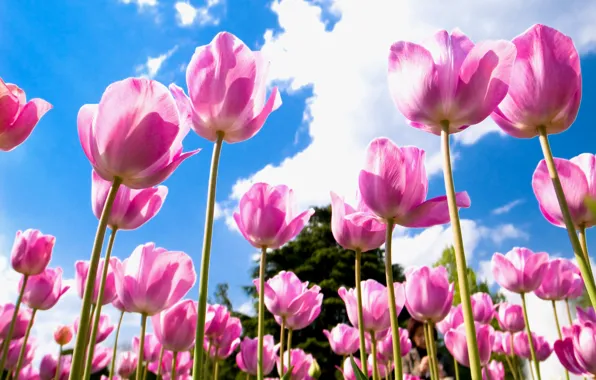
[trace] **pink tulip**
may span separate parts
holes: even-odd
[[[28,229],[23,232],[17,231],[11,254],[11,263],[14,270],[22,274],[31,276],[41,274],[46,268],[51,258],[54,245],[56,240],[54,236],[42,234],[39,230]],[[2,83],[0,78],[0,87]]]
[[[40,378],[39,371],[32,365],[34,364],[29,364],[29,365],[21,369],[21,371],[19,377],[20,380],[40,380]]]
[[[116,262],[113,266],[117,295],[127,311],[152,316],[170,307],[184,297],[196,281],[196,273],[191,259],[185,252],[169,251],[163,248],[157,248],[154,243],[147,243],[137,247],[130,256],[122,262]]]
[[[153,362],[149,364],[148,369],[152,372],[157,373],[160,363],[165,380],[165,375],[172,373],[173,355],[175,354],[171,351],[165,350],[161,363]],[[176,373],[183,375],[188,373],[192,367],[192,357],[189,351],[185,351],[183,352],[179,352],[175,355],[177,355],[176,369]]]
[[[596,185],[594,181],[596,174],[596,155],[585,153],[567,160],[554,157],[555,164],[564,191],[573,223],[578,230],[581,226],[588,227],[596,226],[596,218],[585,205],[583,200],[587,197],[596,198]],[[532,181],[532,187],[539,204],[540,210],[545,218],[552,224],[559,227],[565,228],[565,224],[552,182],[545,161],[541,160],[533,174]]]
[[[277,109],[281,104],[281,98],[276,87],[266,102],[267,79],[269,63],[260,52],[253,52],[237,37],[227,32],[219,32],[209,45],[200,46],[196,50],[187,68],[186,77],[190,99],[179,86],[171,84],[170,88],[175,98],[181,114],[186,117],[198,135],[210,141],[216,141],[218,132],[223,134],[223,140],[229,143],[241,142],[253,137],[262,127],[270,113]]]
[[[304,300],[305,302],[301,310],[294,314],[285,318],[285,322],[286,328],[293,330],[300,330],[310,325],[320,315],[323,299],[323,295],[320,291],[320,287],[314,287],[310,289],[315,295],[315,297],[308,300]],[[276,315],[274,317],[277,323],[281,325],[283,321],[282,317]]]
[[[73,334],[73,328],[70,326],[65,325],[61,325],[56,328],[54,332],[54,339],[57,344],[61,346],[67,345],[72,340]]]
[[[231,355],[240,344],[240,337],[242,333],[242,326],[240,320],[235,317],[230,317],[227,322],[224,332],[222,335],[210,338],[204,341],[204,349],[207,350],[212,349],[209,353],[210,357],[217,360],[225,359]]]
[[[529,343],[528,335],[526,331],[521,331],[513,335],[513,341],[514,351],[516,355],[522,358],[527,359],[531,359],[531,353]],[[552,349],[548,343],[543,336],[540,336],[532,332],[532,338],[537,360],[542,361],[546,360],[550,356]]]
[[[151,187],[139,190],[131,189],[125,186],[121,186],[118,190],[116,197],[109,216],[108,224],[112,229],[133,230],[138,228],[153,218],[160,210],[166,198],[168,191],[166,186]],[[103,179],[94,171],[92,171],[92,207],[94,215],[99,219],[100,218],[111,187],[111,182]]]
[[[585,325],[573,324],[571,336],[564,337],[564,339],[556,341],[554,345],[554,350],[561,364],[570,372],[577,375],[583,375],[596,374],[596,325],[588,321]]]
[[[456,306],[452,306],[449,312],[445,318],[436,324],[436,328],[440,333],[444,335],[448,330],[456,328],[460,325],[464,323],[463,311],[461,304]]]
[[[127,312],[127,311],[122,303],[116,295],[116,297],[112,302],[112,306],[113,306],[118,310],[121,312]],[[111,269],[112,269],[113,272],[113,266]]]
[[[404,284],[405,292],[405,305],[408,311],[413,318],[422,322],[429,321],[438,322],[445,318],[449,312],[451,308],[454,292],[454,285],[449,283],[448,275],[446,269],[442,266],[431,268],[425,266],[417,268],[412,268],[406,271],[406,280]]]
[[[11,340],[19,339],[24,337],[31,318],[31,309],[20,308],[17,317]],[[5,340],[8,334],[8,332],[14,313],[15,305],[11,303],[0,305],[0,340]]]
[[[291,349],[290,355],[292,368],[291,375],[291,380],[314,380],[308,373],[311,365],[314,359],[311,354],[306,354],[303,350],[299,349]],[[283,372],[287,374],[288,368],[288,351],[284,351],[284,363]],[[279,359],[277,361],[277,369],[278,373],[281,373],[281,363]]]
[[[388,138],[377,138],[370,143],[367,149],[367,155],[365,167],[359,174],[359,189],[364,203],[380,218],[393,220],[395,224],[413,228],[420,227],[429,227],[446,223],[450,220],[448,211],[447,198],[442,196],[426,200],[428,189],[428,181],[424,164],[425,160],[425,152],[415,147],[399,147]],[[470,200],[466,192],[456,193],[456,200],[458,207],[470,207]]]
[[[507,133],[517,138],[530,138],[538,135],[537,127],[544,126],[549,134],[564,132],[574,121],[578,112],[581,98],[581,72],[579,55],[571,39],[553,28],[538,24],[533,26],[512,41],[517,49],[517,57],[514,64],[508,93],[492,115],[493,120]]]
[[[351,358],[346,358],[343,363],[342,373],[343,373],[344,380],[357,380],[356,374],[353,369],[351,362]],[[362,366],[361,361],[357,358],[353,358],[358,368],[362,371]]]
[[[512,338],[515,333],[507,332],[503,332],[501,336],[502,350],[504,354],[510,356],[515,355],[514,342]]]
[[[372,377],[374,369],[374,364],[373,357],[372,355],[368,355],[367,360],[367,367],[368,377]],[[377,363],[377,367],[379,376],[381,378],[386,378],[388,373],[386,364],[381,363]],[[390,369],[393,369],[393,365],[392,368]]]
[[[527,248],[515,247],[505,255],[498,253],[494,254],[491,261],[493,275],[497,283],[502,287],[510,291],[517,293],[527,293],[536,290],[542,282],[546,271],[549,258],[548,254],[543,252],[535,253]]]
[[[380,362],[385,364],[393,360],[393,349],[392,344],[393,342],[392,335],[389,331],[385,337],[379,340],[377,344],[377,357]],[[405,329],[399,328],[400,342],[400,355],[403,357],[407,355],[410,351],[412,347],[412,344],[409,338],[409,332]]]
[[[0,150],[5,151],[11,151],[26,140],[30,135],[38,122],[53,106],[45,100],[39,98],[35,98],[27,102],[25,92],[15,84],[5,83],[0,77]]]
[[[461,325],[455,329],[449,330],[445,335],[445,344],[448,350],[459,363],[467,367],[470,366],[468,354],[468,348],[466,336],[465,325]],[[486,365],[490,359],[492,348],[494,341],[494,329],[489,325],[485,325],[475,322],[476,337],[477,341],[480,361],[482,366]]]
[[[250,244],[257,248],[267,247],[275,250],[285,244],[299,234],[314,213],[314,209],[310,209],[299,214],[295,211],[296,206],[293,191],[284,185],[273,186],[263,183],[255,183],[241,198],[239,204],[239,212],[234,213],[234,219],[241,233]]]
[[[23,295],[22,302],[26,305],[33,309],[43,310],[47,310],[55,306],[64,293],[71,287],[69,286],[62,286],[62,269],[59,267],[55,269],[47,268],[41,274],[32,276],[27,281]],[[23,285],[23,278],[19,283],[19,290]]]
[[[596,326],[596,312],[594,308],[592,307],[588,307],[584,309],[580,307],[576,307],[577,317],[579,324],[583,325],[584,324],[588,322],[592,323]]]
[[[240,344],[240,351],[236,357],[236,362],[241,371],[254,376],[257,376],[258,361],[257,356],[258,338],[251,339],[246,336]],[[272,335],[265,335],[263,339],[263,371],[264,375],[268,375],[274,368],[277,358],[277,349]]]
[[[119,359],[117,368],[117,372],[120,377],[126,379],[132,376],[135,371],[137,367],[137,355],[133,352],[127,351],[119,353]]]
[[[146,334],[144,341],[144,348],[143,353],[144,361],[150,363],[158,361],[160,353],[162,347],[157,337],[153,334]],[[139,337],[135,336],[132,341],[133,352],[137,353],[139,350]]]
[[[505,352],[504,348],[503,347],[505,336],[504,338],[504,333],[501,331],[496,330],[493,334],[494,340],[493,339],[492,351],[495,353],[500,354],[504,354]]]
[[[514,333],[525,329],[525,323],[522,306],[517,304],[513,304],[506,302],[501,302],[498,306],[498,311],[496,315],[497,320],[501,329]]]
[[[228,320],[231,315],[226,306],[216,304],[214,305],[208,304],[207,307],[205,329],[205,335],[207,338],[216,337],[223,334],[227,326]]]
[[[176,352],[187,351],[194,345],[197,319],[197,302],[190,300],[182,300],[158,314],[155,314],[151,319],[155,335],[164,348]]]
[[[85,154],[98,175],[109,182],[118,177],[125,186],[134,189],[148,188],[157,185],[169,177],[182,161],[199,151],[182,153],[182,141],[189,131],[189,126],[180,122],[180,116],[173,98],[165,86],[156,81],[142,78],[128,78],[111,84],[105,91],[99,104],[87,104],[81,107],[77,119],[79,138]]]
[[[403,380],[421,380],[420,377],[408,374],[404,374],[403,376]]]
[[[108,315],[102,314],[100,317],[98,328],[97,335],[95,343],[96,344],[100,343],[106,340],[108,336],[112,333],[115,327],[111,322]],[[76,333],[78,333],[79,323],[79,318],[77,318],[74,323],[74,329]]]
[[[549,280],[542,282],[538,288],[534,291],[535,295],[544,300],[549,300],[558,301],[566,299],[572,288],[576,274],[572,264],[566,259],[555,258],[550,260],[547,264],[544,274],[544,278]]]
[[[430,39],[421,45],[400,41],[391,46],[389,58],[389,83],[392,96],[399,110],[413,126],[436,135],[441,135],[442,123],[448,123],[450,133],[457,133],[486,119],[506,95],[516,53],[515,45],[507,41],[485,41],[476,45],[458,29],[454,29],[450,34],[444,30],[439,31]]]
[[[92,374],[98,372],[107,367],[107,366],[111,359],[113,351],[111,348],[105,347],[100,345],[96,345],[94,349],[94,355],[93,355],[91,371]]]
[[[359,329],[342,323],[337,325],[330,330],[323,330],[323,334],[327,337],[332,351],[339,356],[347,356],[356,352],[359,348]]]
[[[569,293],[568,293],[566,298],[570,300],[576,299],[582,296],[585,288],[584,282],[578,267],[574,265],[578,272],[574,275],[571,287]]]
[[[108,272],[104,286],[104,291],[101,303],[102,306],[112,302],[116,297],[115,280],[113,270],[112,268],[119,259],[112,257],[109,264]],[[84,261],[75,261],[75,282],[78,295],[81,299],[83,298],[89,269],[89,260]],[[92,298],[92,302],[95,306],[97,304],[101,282],[101,274],[103,273],[104,263],[103,257],[99,262]]]
[[[388,292],[385,286],[374,280],[361,281],[363,318],[362,322],[365,331],[370,332],[379,333],[389,329],[391,325],[389,310],[387,306],[388,302]],[[356,289],[347,289],[341,286],[337,292],[344,302],[350,322],[354,327],[358,328],[358,310]],[[396,302],[396,311],[398,315],[404,307],[404,286],[400,283],[394,283],[395,296]]]
[[[368,212],[368,208],[361,200],[356,209],[348,204],[339,196],[331,191],[332,206],[331,229],[336,242],[345,249],[364,252],[379,248],[385,241],[386,227],[372,214]]]
[[[494,307],[492,299],[489,293],[479,292],[471,295],[471,302],[474,320],[483,324],[489,324],[492,320],[494,316]]]
[[[58,361],[55,355],[47,354],[42,358],[39,369],[39,373],[41,380],[55,380],[56,371],[58,370]],[[58,380],[68,380],[70,371],[71,363],[71,358],[70,354],[69,356],[61,356],[60,372]]]
[[[13,340],[10,342],[9,347],[6,363],[5,369],[15,370],[17,365],[19,355],[24,342],[24,337],[23,339]],[[37,345],[34,337],[29,337],[26,344],[25,353],[23,359],[22,366],[25,367],[32,363],[34,358]]]
[[[494,359],[483,368],[482,372],[482,376],[483,380],[505,380],[505,371],[503,363],[499,362]]]

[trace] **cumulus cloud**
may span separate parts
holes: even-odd
[[[157,0],[120,0],[122,3],[127,4],[131,4],[131,3],[135,4],[140,8],[149,7],[153,7],[157,6],[158,2]]]
[[[494,215],[500,215],[509,213],[512,209],[519,205],[523,203],[525,201],[522,199],[516,199],[506,204],[492,210],[491,213]]]
[[[204,6],[196,7],[192,5],[189,1],[177,1],[174,6],[177,13],[178,22],[180,26],[185,27],[192,25],[196,23],[201,26],[208,25],[218,25],[220,21],[220,15],[223,4],[223,0],[207,0]]]
[[[146,63],[137,66],[135,69],[136,72],[143,77],[152,78],[156,77],[158,73],[167,59],[171,57],[171,55],[175,53],[178,48],[177,45],[165,53],[161,54],[156,57],[148,57]]]

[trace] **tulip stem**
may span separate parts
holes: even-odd
[[[540,142],[545,160],[560,207],[570,241],[590,299],[592,306],[596,309],[596,285],[591,272],[589,259],[587,260],[576,232],[571,216],[568,205],[560,179],[555,165],[545,126],[539,126],[538,129]]]
[[[362,297],[361,280],[361,261],[362,253],[360,249],[355,250],[355,282],[357,297],[357,308],[359,333],[360,361],[365,360],[366,356],[365,331],[364,332],[363,317]]]
[[[79,321],[79,327],[72,357],[72,365],[69,380],[79,380],[82,378],[81,373],[81,367],[85,361],[86,350],[90,318],[91,307],[98,267],[106,231],[111,210],[119,188],[122,182],[121,178],[115,177],[107,197],[98,225],[93,245],[91,257],[85,287]]]
[[[456,360],[454,356],[453,361],[454,359],[454,364],[455,378],[456,380],[460,380],[459,367],[457,360]]]
[[[587,244],[586,229],[585,223],[579,226],[579,237],[580,243],[584,257],[588,265],[589,271],[590,269],[590,273],[593,277],[593,272],[590,259],[589,256]]]
[[[268,247],[264,246],[261,249],[259,276],[259,291],[258,314],[258,339],[257,362],[258,360],[257,369],[257,380],[264,380],[263,357],[264,329],[264,316],[265,310],[264,306],[265,280],[266,256]]]
[[[92,313],[93,321],[91,328],[91,334],[90,336],[86,363],[84,371],[84,375],[83,379],[89,379],[91,373],[95,344],[99,328],[103,298],[105,290],[105,285],[110,267],[109,263],[117,231],[117,228],[113,228],[110,235],[106,252],[104,262],[95,308],[93,314]]]
[[[280,363],[280,368],[281,374],[280,372],[280,377],[283,377],[285,371],[284,370],[284,346],[285,340],[284,342],[285,332],[285,328],[286,318],[282,316],[282,320],[280,332],[280,357],[279,355]]]
[[[125,312],[121,311],[118,323],[116,330],[114,343],[113,346],[112,360],[111,360],[109,376],[109,380],[112,380],[114,375],[115,366],[117,351],[118,345],[118,341],[120,330],[122,324],[123,318]]]
[[[171,379],[176,379],[177,371],[177,358],[178,352],[174,351],[173,353],[173,357],[171,365]]]
[[[203,361],[203,356],[204,350],[202,342],[204,341],[208,288],[208,279],[214,215],[217,177],[219,162],[224,135],[223,131],[218,131],[216,141],[214,146],[211,164],[207,200],[207,205],[204,232],[200,277],[199,296],[195,342],[197,342],[194,352],[193,371],[193,380],[203,379],[199,375]]]
[[[59,347],[59,352],[57,364],[56,368],[56,372],[54,378],[54,380],[59,380],[61,376],[60,375],[61,370],[62,352],[63,347],[61,344]]]
[[[514,367],[512,363],[512,361],[509,355],[505,354],[505,358],[507,362],[509,368],[511,372],[514,379],[515,380],[519,379],[518,378],[518,372]]]
[[[557,311],[556,308],[556,302],[555,300],[551,300],[552,307],[556,325],[558,336],[561,341],[563,338],[560,324]],[[569,380],[569,373],[565,368],[565,371],[566,379]]]
[[[27,329],[24,337],[22,343],[16,366],[15,375],[14,380],[18,380],[20,376],[20,372],[22,368],[26,350],[27,346],[27,342],[34,323],[34,320],[37,312],[37,308],[32,310],[31,318],[27,327]]]
[[[429,335],[429,339],[430,347],[432,351],[434,369],[435,373],[437,379],[440,379],[439,365],[438,361],[438,357],[436,343],[435,339],[434,324],[433,322],[428,322]]]
[[[429,359],[429,369],[432,380],[439,380],[437,373],[435,364],[436,358],[433,351],[431,342],[433,337],[430,327],[430,323],[425,321],[424,328],[425,340],[427,352],[427,356]]]
[[[219,376],[219,359],[218,361],[217,358],[214,361],[214,365],[213,378],[214,380],[218,380]]]
[[[375,331],[371,331],[369,332],[371,339],[371,350],[373,373],[373,380],[380,380],[379,369],[378,371],[377,348],[377,341],[375,335]],[[367,363],[366,359],[361,359],[361,368],[364,374],[366,372]]]
[[[162,369],[162,363],[165,350],[166,349],[162,346],[160,350],[159,358],[158,361],[157,378],[159,380],[163,377],[161,375]]]
[[[529,319],[527,309],[526,301],[525,297],[525,293],[520,293],[521,297],[524,317],[528,337],[528,341],[530,349],[532,361],[534,362],[535,369],[538,380],[541,380],[541,377],[539,363],[537,359],[536,354],[532,333],[529,323]]]
[[[573,320],[570,306],[569,301],[569,299],[565,299],[566,308],[569,324],[569,325],[573,325]]]
[[[4,340],[2,353],[2,357],[0,361],[0,377],[3,372],[5,368],[6,361],[8,356],[9,346],[12,339],[18,316],[18,314],[26,286],[29,276],[24,274],[22,284],[15,306],[8,332]]]
[[[392,338],[393,361],[395,362],[394,372],[396,380],[402,380],[402,367],[400,341],[399,327],[396,306],[393,274],[392,251],[392,233],[395,225],[393,220],[386,220],[385,258],[385,263],[386,283],[388,295],[388,305],[390,314]]]
[[[206,378],[208,372],[207,370],[209,366],[210,362],[209,358],[211,354],[213,344],[212,339],[208,339],[208,346],[207,355],[205,359],[202,371],[202,375],[200,378],[201,380],[205,378]],[[195,343],[195,353],[196,351],[196,341]],[[193,375],[194,377],[194,373],[193,371]]]
[[[292,330],[290,329],[288,329],[288,336],[287,345],[288,361],[288,366],[287,364],[288,371],[294,372],[291,369],[291,353],[292,335]]]
[[[147,315],[143,313],[141,315],[141,330],[139,338],[139,345],[138,354],[137,359],[138,357],[138,363],[142,363],[142,359],[144,358],[144,344],[146,331],[147,319]],[[143,372],[137,369],[136,374],[136,380],[141,380],[142,373]],[[138,369],[138,364],[137,367]]]
[[[143,362],[143,380],[146,380],[148,371],[148,364],[150,363],[146,362]]]
[[[473,380],[482,380],[482,373],[474,323],[471,304],[466,261],[458,208],[456,202],[456,196],[452,170],[450,150],[449,131],[449,121],[442,122],[441,142],[441,146],[443,157],[443,166],[445,186],[450,218],[454,239],[454,249],[456,262],[458,282],[464,320],[467,342],[471,375]]]

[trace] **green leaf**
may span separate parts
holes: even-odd
[[[291,378],[293,367],[290,367],[284,375],[282,376],[280,380],[290,380]]]
[[[360,369],[356,363],[353,357],[354,356],[350,356],[351,365],[354,372],[357,380],[368,380],[368,376],[365,375]]]
[[[62,350],[61,355],[64,356],[68,356],[73,354],[73,349],[65,349],[67,350]]]

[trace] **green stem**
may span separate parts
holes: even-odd
[[[509,355],[505,355],[505,358],[511,373],[514,378],[514,380],[516,380],[518,379],[518,375],[517,371],[514,367],[512,363],[512,361]]]
[[[530,328],[526,302],[525,293],[521,293],[521,297],[524,317],[528,339],[531,355],[532,360],[534,364],[537,378],[541,380],[541,377],[539,363],[536,358],[536,353],[532,336],[531,328]]]
[[[457,361],[454,356],[454,364],[455,378],[456,380],[460,380],[459,367],[459,365]]]
[[[171,371],[171,379],[176,379],[177,371],[177,358],[178,352],[173,352],[172,366]]]
[[[510,341],[511,357],[512,363],[517,364],[517,360],[515,355],[514,346],[514,336],[511,332],[510,335]],[[516,367],[519,371],[519,377],[520,379],[524,379],[523,369],[521,366],[517,365]],[[533,378],[534,377],[533,373],[530,369]]]
[[[258,361],[257,372],[257,380],[264,380],[263,355],[264,333],[264,319],[265,309],[264,307],[265,279],[266,257],[267,249],[265,246],[261,248],[261,253],[259,275],[259,285],[260,283],[259,291],[258,314],[258,346],[257,357]]]
[[[160,350],[160,352],[158,362],[157,378],[159,380],[162,378],[161,374],[162,370],[162,364],[165,348],[162,346]]]
[[[357,297],[357,301],[358,309],[357,308],[358,318],[359,335],[360,345],[360,359],[365,361],[366,355],[366,344],[364,327],[363,322],[362,292],[361,279],[361,260],[362,254],[360,249],[355,251],[356,256],[355,261],[355,281]]]
[[[284,364],[284,349],[285,325],[286,321],[285,317],[282,317],[282,320],[280,332],[280,349],[279,347],[280,352],[279,356],[280,362],[280,368],[281,374],[280,372],[280,377],[283,377],[285,371]]]
[[[565,299],[566,308],[569,324],[569,325],[573,325],[573,320],[570,306],[569,301],[569,299]]]
[[[449,122],[442,122],[441,144],[443,157],[444,173],[444,180],[452,230],[454,238],[454,249],[456,262],[458,282],[466,333],[471,375],[473,380],[482,380],[482,374],[471,303],[467,272],[467,268],[462,234],[455,191],[451,161],[449,135]]]
[[[556,324],[557,332],[560,340],[564,339],[563,338],[560,324],[557,311],[556,308],[556,301],[552,300],[551,302],[554,316]],[[566,379],[569,380],[569,373],[565,368],[565,371]]]
[[[13,336],[14,330],[18,317],[20,306],[22,302],[22,298],[24,293],[29,276],[27,275],[23,275],[23,282],[15,306],[13,314],[7,335],[5,339],[4,338],[2,357],[0,361],[0,377],[3,372],[5,368],[6,361],[8,356],[9,346]]]
[[[435,368],[436,368],[435,363],[436,358],[433,353],[431,342],[432,338],[432,335],[430,330],[430,326],[428,322],[425,322],[423,327],[425,336],[426,347],[427,351],[427,355],[429,359],[429,368],[430,376],[432,380],[439,380]]]
[[[377,349],[376,345],[377,343],[374,331],[370,331],[371,343],[371,355],[373,359],[373,380],[380,380],[380,377],[378,367],[377,353]],[[367,373],[367,362],[365,358],[361,360],[361,368],[363,373]]]
[[[101,253],[110,214],[114,202],[119,188],[122,182],[121,178],[115,177],[107,197],[98,225],[93,245],[90,263],[86,281],[79,321],[79,327],[72,357],[72,365],[69,380],[78,380],[82,379],[81,368],[85,361],[86,348],[90,321],[90,311],[99,261],[101,256]]]
[[[97,300],[94,311],[92,314],[93,318],[93,322],[91,326],[91,333],[90,335],[88,351],[86,363],[84,371],[84,379],[89,379],[91,375],[92,366],[95,344],[99,328],[101,313],[103,302],[102,302],[105,290],[105,285],[110,267],[109,263],[117,231],[117,228],[113,228],[110,235],[107,248],[99,287]]]
[[[212,339],[209,339],[208,349],[207,351],[207,355],[206,355],[202,371],[202,377],[199,378],[202,379],[206,378],[207,374],[208,373],[207,368],[209,365],[209,358],[211,354],[213,342],[212,343]],[[195,344],[195,353],[196,351],[196,342]]]
[[[61,344],[60,346],[58,358],[54,380],[59,380],[60,378],[62,355],[62,351],[63,347]]]
[[[114,340],[112,357],[110,366],[109,379],[110,380],[112,380],[114,375],[116,359],[118,344],[118,340],[123,318],[125,312],[123,310],[120,315],[115,335],[115,340]]]
[[[395,378],[397,380],[402,380],[402,367],[400,341],[399,327],[396,306],[393,276],[392,249],[392,233],[395,225],[393,220],[386,220],[385,262],[386,281],[388,296],[388,305],[390,314],[392,338],[393,360],[395,364],[394,370]]]
[[[27,342],[32,328],[34,323],[34,320],[36,315],[37,309],[33,309],[32,312],[31,318],[28,325],[22,344],[20,352],[18,358],[15,373],[14,380],[18,380],[23,363],[23,359],[24,359],[27,346]]]
[[[199,296],[195,342],[197,342],[194,353],[193,372],[193,380],[203,379],[199,377],[200,371],[200,367],[203,362],[204,349],[202,343],[204,339],[208,289],[208,282],[210,255],[212,238],[215,203],[217,176],[220,155],[224,136],[223,132],[218,131],[212,157],[207,198],[207,206],[204,231],[202,257],[200,275]]]
[[[288,329],[288,333],[287,348],[286,350],[288,354],[288,367],[287,365],[288,371],[294,372],[291,369],[291,354],[292,336],[292,330],[290,329]]]
[[[148,364],[150,363],[146,362],[142,362],[144,363],[143,366],[143,380],[146,380],[148,371]]]
[[[566,198],[564,192],[554,161],[545,126],[539,126],[538,129],[540,142],[545,160],[553,185],[572,247],[588,293],[592,306],[596,309],[596,285],[590,269],[590,261],[586,259],[578,237],[576,233],[576,229],[573,223]]]
[[[142,363],[142,358],[144,358],[144,344],[146,331],[147,319],[147,315],[145,314],[141,314],[141,330],[139,338],[139,346],[137,359],[138,358],[138,363]],[[137,370],[136,373],[136,380],[141,380],[142,372],[142,371]]]
[[[219,376],[219,359],[218,361],[217,358],[214,361],[214,372],[213,370],[214,376],[214,380],[218,380]]]
[[[579,237],[580,243],[584,257],[588,265],[588,269],[590,270],[590,273],[593,277],[593,270],[592,268],[588,250],[586,232],[586,228],[585,224],[581,224],[579,228]]]
[[[440,379],[440,373],[438,363],[438,359],[437,350],[434,331],[434,325],[432,322],[428,322],[429,338],[428,344],[431,350],[432,355],[433,359],[433,363],[435,375],[437,379]]]

